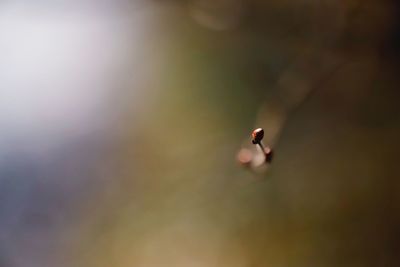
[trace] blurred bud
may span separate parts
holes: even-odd
[[[199,24],[210,29],[219,31],[232,29],[237,26],[240,22],[243,16],[244,6],[244,2],[241,0],[192,0],[189,5],[189,12],[193,19]]]
[[[239,164],[245,167],[250,167],[251,161],[252,163],[253,156],[250,150],[245,148],[243,148],[238,152],[237,156],[237,160]]]

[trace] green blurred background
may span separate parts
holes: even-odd
[[[400,126],[398,103],[399,6],[395,1],[277,1],[204,0],[178,1],[44,1],[4,1],[0,6],[0,97],[0,266],[85,266],[184,267],[397,266],[400,262],[400,211],[398,158]],[[266,131],[265,143],[274,147],[274,158],[269,168],[244,168],[235,161],[238,150],[245,148],[254,150],[249,133],[258,126]]]

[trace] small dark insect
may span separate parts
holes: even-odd
[[[264,130],[261,128],[257,128],[251,133],[252,139],[252,143],[258,146],[262,150],[262,155],[258,154],[254,154],[250,149],[243,148],[238,152],[237,156],[237,160],[240,165],[250,169],[254,171],[261,171],[266,169],[261,166],[265,166],[264,167],[272,161],[273,153],[272,149],[269,147],[264,145],[262,141],[264,136]]]
[[[262,128],[258,128],[256,129],[252,132],[253,141],[252,139],[252,143],[254,144],[257,144],[261,142],[264,136],[264,130]]]
[[[261,128],[256,128],[252,133],[252,143],[259,146],[263,152],[265,157],[265,162],[270,163],[272,160],[273,152],[271,148],[267,146],[264,146],[263,142],[262,144],[262,140],[264,136],[264,130]]]

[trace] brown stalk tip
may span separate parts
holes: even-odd
[[[269,147],[265,147],[264,149],[265,159],[267,163],[271,163],[273,156],[273,150]]]
[[[260,143],[264,136],[264,130],[262,128],[259,128],[255,129],[252,133],[252,143],[255,144]]]

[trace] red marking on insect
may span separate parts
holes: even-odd
[[[264,130],[262,128],[259,128],[255,129],[252,133],[252,139],[253,137],[252,142],[253,144],[257,144],[261,142],[264,136]]]

